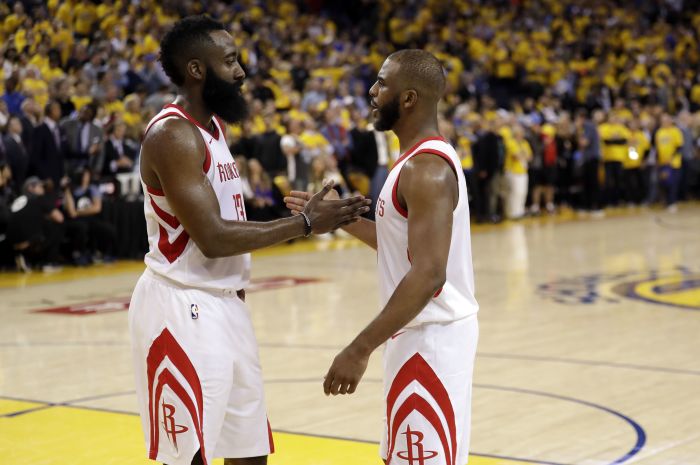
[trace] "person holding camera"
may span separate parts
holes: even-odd
[[[11,212],[7,232],[7,238],[15,253],[15,261],[18,271],[29,272],[32,264],[41,266],[43,271],[47,272],[60,270],[59,263],[61,262],[60,247],[65,235],[64,216],[56,206],[55,198],[46,192],[43,182],[38,177],[30,176],[24,183],[21,195],[15,199],[11,206]]]

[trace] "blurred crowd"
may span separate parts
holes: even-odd
[[[325,179],[333,178],[342,194],[360,192],[375,199],[400,149],[394,134],[375,131],[370,123],[367,93],[385,57],[398,48],[425,48],[444,63],[448,87],[440,109],[440,132],[456,146],[469,186],[472,215],[477,221],[490,222],[570,208],[600,216],[606,206],[662,203],[673,212],[678,200],[699,197],[700,85],[700,11],[693,2],[680,0],[592,1],[518,0],[446,1],[436,0],[339,2],[318,0],[237,1],[71,0],[27,0],[0,3],[0,246],[20,269],[72,262],[79,265],[115,258],[116,229],[103,215],[103,204],[117,198],[139,201],[138,152],[145,125],[175,94],[158,61],[159,40],[168,27],[182,15],[206,13],[230,26],[247,76],[245,91],[251,111],[248,121],[229,128],[227,139],[246,182],[248,219],[267,220],[287,214],[280,198],[291,189],[316,190]]]

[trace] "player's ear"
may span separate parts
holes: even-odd
[[[402,100],[402,106],[407,109],[412,107],[416,105],[418,97],[417,92],[413,89],[408,89],[403,93]]]
[[[189,75],[198,80],[204,79],[205,75],[205,67],[203,63],[198,59],[193,59],[189,61],[188,60],[186,68]]]

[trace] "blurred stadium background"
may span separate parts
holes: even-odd
[[[402,48],[425,48],[443,62],[449,86],[440,107],[440,130],[458,150],[469,188],[477,288],[483,326],[475,378],[475,465],[642,463],[692,465],[699,464],[696,311],[700,306],[700,251],[697,240],[700,180],[700,2],[692,0],[485,0],[281,1],[25,0],[0,3],[0,317],[0,463],[145,463],[135,410],[124,310],[147,248],[137,156],[145,124],[176,95],[158,61],[159,41],[170,25],[184,15],[206,13],[229,25],[240,51],[251,115],[241,126],[230,126],[226,136],[246,183],[248,219],[267,220],[287,215],[281,197],[291,189],[316,190],[324,179],[335,178],[342,195],[358,192],[374,198],[400,152],[395,135],[375,131],[369,122],[368,90],[387,54]],[[316,378],[335,352],[376,310],[374,256],[341,234],[277,247],[254,255],[255,290],[275,290],[251,295],[278,449],[273,465],[351,465],[375,463],[380,380],[377,359],[368,372],[368,389],[346,403],[320,408]],[[549,405],[564,400],[573,410]]]

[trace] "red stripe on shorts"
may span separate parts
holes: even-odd
[[[392,418],[392,412],[400,394],[411,382],[416,381],[424,387],[435,400],[447,421],[451,447],[451,452],[445,447],[446,464],[454,465],[456,458],[456,428],[454,411],[447,391],[442,383],[433,370],[420,354],[416,353],[403,365],[395,377],[390,388],[387,398],[388,454],[387,459],[389,464],[394,449],[396,438],[396,432],[402,421],[413,411],[419,411],[434,427],[441,439],[447,436],[437,415],[426,401],[417,394],[413,394],[398,408],[396,418]],[[442,446],[447,446],[446,439]],[[423,403],[427,404],[427,408]]]
[[[168,385],[187,408],[193,421],[200,446],[201,454],[204,465],[207,465],[204,447],[203,432],[203,397],[201,383],[194,367],[184,351],[166,327],[152,343],[147,358],[147,374],[149,398],[150,445],[149,458],[153,460],[157,458],[159,443],[159,412],[158,408],[163,387]],[[196,407],[187,392],[167,368],[163,370],[156,381],[155,376],[157,369],[167,357],[187,382],[195,396]]]

